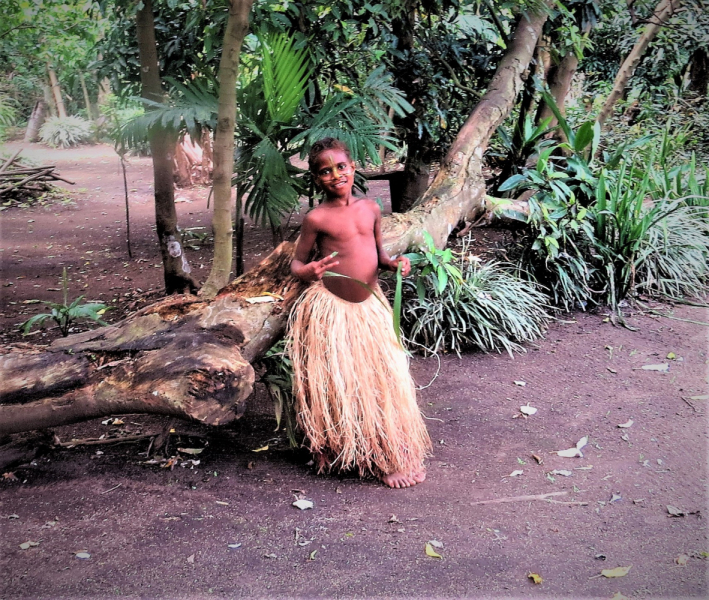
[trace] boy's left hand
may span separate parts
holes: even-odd
[[[404,256],[399,256],[396,258],[390,260],[390,269],[395,272],[398,268],[398,264],[401,263],[402,265],[402,276],[404,277],[408,276],[411,270],[410,262],[408,258]]]

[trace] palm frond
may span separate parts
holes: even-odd
[[[218,91],[212,86],[198,80],[185,84],[169,79],[174,92],[171,98],[166,103],[159,103],[145,99],[140,99],[146,108],[146,112],[130,120],[121,128],[120,139],[127,147],[135,147],[145,143],[149,138],[152,132],[157,129],[169,130],[177,134],[188,133],[195,139],[199,139],[203,127],[215,130],[218,110]]]

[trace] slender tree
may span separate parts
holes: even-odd
[[[623,62],[616,76],[612,90],[597,117],[597,121],[603,126],[612,113],[614,106],[621,97],[629,81],[635,72],[647,49],[661,28],[677,11],[681,4],[681,0],[661,0],[648,20],[643,32],[628,55]]]
[[[180,242],[174,198],[173,171],[173,154],[176,140],[174,134],[163,128],[153,128],[149,139],[153,163],[156,227],[162,256],[166,294],[183,293],[186,289],[193,293],[197,291],[198,285],[190,275],[190,268]],[[140,72],[143,97],[157,103],[163,102],[164,96],[160,79],[155,34],[154,18],[151,0],[142,0],[136,15],[137,35],[141,68]]]
[[[232,241],[233,237],[232,220],[231,184],[234,161],[234,137],[236,106],[236,84],[241,46],[248,30],[249,18],[253,0],[230,0],[229,14],[226,27],[219,70],[219,101],[217,126],[213,151],[213,181],[214,203],[212,224],[214,235],[214,255],[212,268],[209,277],[202,290],[202,294],[207,297],[213,297],[217,291],[228,283],[231,272],[232,260]]]

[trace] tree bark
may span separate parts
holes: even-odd
[[[212,223],[214,235],[214,255],[211,272],[201,292],[204,297],[214,297],[218,291],[228,283],[231,272],[233,248],[232,211],[232,188],[231,184],[234,162],[234,137],[236,106],[236,83],[241,45],[248,30],[250,12],[254,0],[230,0],[230,4],[219,70],[219,97],[217,129],[213,151],[214,161],[213,181],[214,203]]]
[[[39,131],[45,120],[47,109],[47,103],[42,99],[36,100],[36,102],[30,117],[25,134],[24,139],[24,143],[31,143],[36,142],[39,136]]]
[[[550,94],[554,99],[556,105],[564,116],[565,113],[565,100],[570,89],[573,77],[576,72],[579,62],[575,53],[571,50],[562,59],[559,64],[551,71],[549,82]],[[541,102],[537,115],[536,122],[540,123],[551,116],[550,127],[555,127],[558,123],[556,118],[546,102]]]
[[[427,189],[429,181],[432,143],[430,136],[425,130],[419,135],[418,121],[428,109],[420,101],[418,87],[413,81],[407,64],[404,62],[395,67],[396,80],[395,85],[405,93],[408,102],[414,106],[414,112],[398,120],[397,125],[406,132],[407,153],[403,171],[393,175],[390,182],[392,212],[403,213],[409,210]],[[402,53],[410,52],[414,49],[416,20],[416,12],[421,0],[405,0],[401,13],[392,23],[392,30],[397,39],[397,50]]]
[[[86,108],[87,114],[89,120],[96,120],[97,116],[94,111],[94,108],[90,100],[90,98],[83,73],[81,71],[79,74],[79,78]]]
[[[709,54],[706,48],[697,48],[692,55],[690,60],[689,77],[689,83],[688,90],[698,94],[700,99],[705,100],[708,92],[709,78]]]
[[[66,118],[67,114],[63,100],[59,83],[55,72],[48,63],[47,65],[47,69],[51,85],[51,90],[57,110],[58,116],[61,118]]]
[[[123,412],[147,412],[176,415],[213,425],[224,424],[236,418],[238,406],[250,394],[254,379],[252,364],[283,335],[291,307],[305,287],[289,273],[295,245],[286,241],[254,269],[222,289],[213,301],[186,295],[163,300],[114,325],[56,340],[44,353],[13,352],[0,357],[0,435],[70,423],[87,418]],[[412,211],[383,218],[383,242],[389,254],[397,254],[423,242],[422,231],[430,232],[439,247],[445,243],[452,229],[461,221],[485,212],[485,187],[481,172],[483,151],[493,133],[512,108],[546,16],[533,15],[520,20],[506,57],[502,61],[483,98],[469,117],[441,167],[441,171],[421,201]],[[256,296],[270,301],[248,302]]]
[[[596,120],[603,126],[612,113],[614,106],[621,97],[626,87],[650,44],[660,29],[679,8],[682,0],[661,0],[656,7],[643,32],[622,64],[615,78],[613,87]]]
[[[167,294],[181,293],[186,290],[195,293],[199,285],[189,274],[191,270],[184,253],[179,237],[174,199],[173,170],[173,155],[177,136],[164,129],[155,128],[151,133],[149,140],[152,156],[154,183],[156,230],[160,246],[164,271],[164,281]],[[142,0],[142,7],[136,14],[137,35],[141,68],[140,72],[143,98],[162,103],[164,97],[160,77],[154,26],[154,19],[151,0]]]

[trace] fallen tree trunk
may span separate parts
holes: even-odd
[[[236,418],[239,405],[250,395],[254,381],[253,363],[283,335],[290,308],[305,286],[289,273],[295,244],[284,243],[254,269],[223,288],[212,301],[188,295],[169,297],[114,325],[57,340],[43,353],[10,352],[0,356],[0,435],[70,423],[87,418],[127,412],[144,412],[175,415],[213,425],[224,424]],[[444,245],[454,226],[485,212],[485,188],[481,170],[483,153],[492,134],[511,109],[523,84],[522,74],[530,63],[545,15],[521,16],[507,56],[503,59],[484,96],[468,118],[433,183],[420,202],[409,213],[393,215],[382,220],[385,247],[393,255],[421,242],[423,230],[431,233],[439,246]]]

